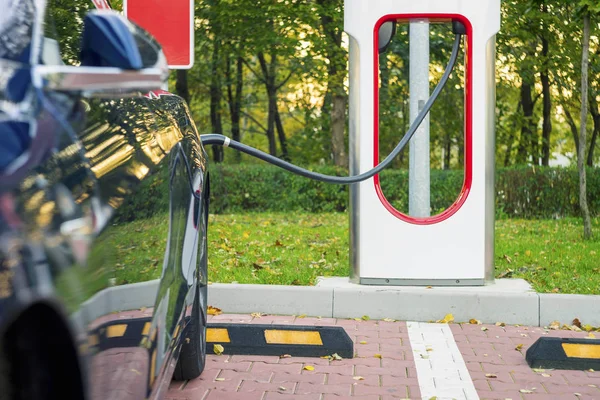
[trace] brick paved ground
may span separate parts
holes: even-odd
[[[169,400],[199,400],[232,399],[257,400],[288,399],[341,400],[357,397],[368,400],[377,400],[405,398],[420,399],[419,383],[405,322],[361,321],[326,318],[296,318],[288,316],[265,316],[257,318],[247,315],[221,315],[212,317],[211,323],[226,322],[270,324],[329,325],[343,326],[355,342],[356,358],[337,361],[330,361],[318,358],[241,356],[208,355],[205,373],[200,378],[185,382],[173,382],[167,396]],[[451,329],[480,399],[600,399],[600,372],[566,371],[532,371],[525,362],[525,351],[541,335],[568,337],[586,337],[586,333],[566,331],[547,331],[541,328],[526,327],[452,324]],[[314,366],[314,371],[305,370],[304,366]],[[520,351],[514,350],[519,344],[523,345]]]

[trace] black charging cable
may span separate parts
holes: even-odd
[[[218,134],[205,134],[200,136],[203,145],[214,145],[232,148],[239,151],[255,157],[298,175],[315,180],[335,184],[351,184],[364,181],[374,176],[390,165],[405,147],[418,129],[447,83],[450,75],[454,69],[459,53],[462,36],[466,31],[460,28],[465,26],[459,22],[452,27],[455,34],[455,38],[451,55],[449,62],[442,77],[428,100],[423,108],[393,151],[380,163],[372,169],[364,173],[358,175],[345,177],[334,176],[313,172],[290,163],[222,135]]]

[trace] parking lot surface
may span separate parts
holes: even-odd
[[[388,320],[384,321],[284,316],[269,316],[220,314],[209,318],[211,323],[287,324],[306,325],[339,325],[346,330],[355,343],[355,357],[351,359],[333,360],[314,358],[263,356],[214,355],[209,347],[205,371],[199,379],[172,383],[166,399],[173,400],[210,400],[223,399],[266,400],[281,399],[340,400],[358,398],[370,400],[403,399],[600,399],[600,371],[532,370],[525,361],[525,351],[541,336],[551,336],[584,338],[590,336],[587,332],[548,329],[537,327],[464,324],[431,324]]]

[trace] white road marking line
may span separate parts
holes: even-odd
[[[439,400],[445,399],[480,400],[464,361],[455,341],[450,327],[446,324],[423,323],[408,321],[407,325],[410,342],[413,352],[422,399],[429,399],[435,396]]]

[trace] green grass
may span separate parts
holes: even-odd
[[[348,276],[349,267],[348,254],[348,215],[343,213],[319,214],[298,214],[260,213],[256,214],[211,215],[209,222],[209,278],[210,282],[298,285],[313,285],[317,276]],[[596,239],[584,243],[581,222],[576,219],[558,220],[501,220],[496,223],[496,277],[524,278],[529,281],[538,292],[600,294],[600,219],[593,220]],[[111,227],[120,262],[117,268],[117,283],[128,283],[158,278],[161,272],[167,222],[164,216]]]

